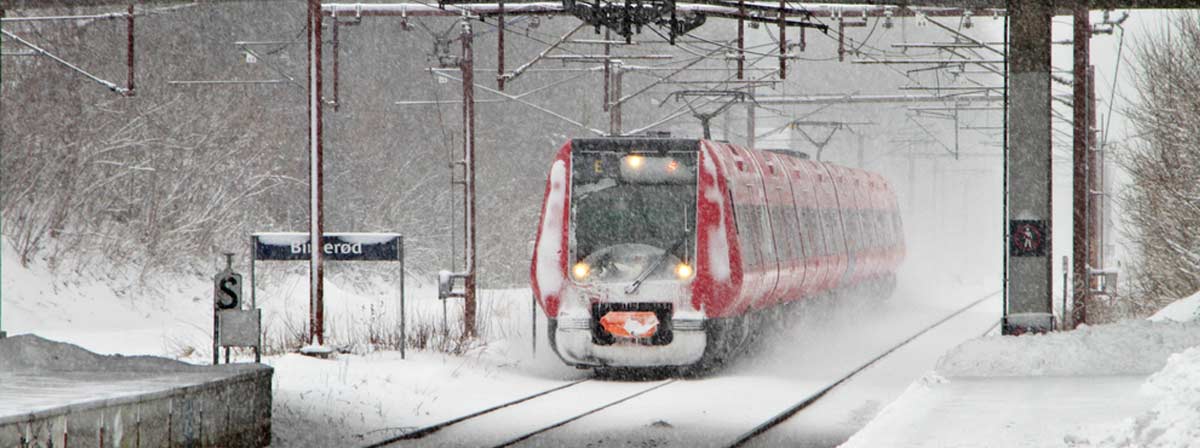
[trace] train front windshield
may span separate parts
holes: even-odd
[[[674,151],[663,153],[587,152],[581,151],[573,154],[572,198],[573,252],[572,277],[579,282],[640,282],[648,279],[673,278],[686,281],[694,274],[696,214],[696,152]]]

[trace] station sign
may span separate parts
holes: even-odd
[[[401,236],[397,233],[328,233],[323,235],[323,257],[328,260],[351,261],[398,261],[401,253]],[[311,254],[310,233],[287,232],[285,233],[253,233],[255,260],[310,260]]]

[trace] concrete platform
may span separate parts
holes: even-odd
[[[273,369],[257,364],[198,366],[162,358],[96,355],[77,346],[46,340],[30,334],[0,339],[0,447],[48,446],[95,447],[148,447],[181,446],[260,447],[269,445],[271,438],[271,384]]]
[[[1109,427],[1149,410],[1159,398],[1139,391],[1146,376],[1135,376],[950,378],[943,383],[924,384],[910,389],[845,444],[845,448],[864,448],[881,446],[915,448],[968,447],[1066,447],[1073,434],[1088,433],[1089,428]]]

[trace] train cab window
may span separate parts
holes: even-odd
[[[612,282],[626,282],[641,274],[640,268],[628,260],[655,260],[658,256],[671,257],[652,273],[653,277],[673,278],[673,266],[680,263],[694,263],[695,255],[697,177],[696,172],[697,152],[671,151],[664,154],[636,154],[617,151],[577,151],[572,154],[573,172],[571,194],[571,213],[573,237],[569,242],[573,257],[572,264],[585,263],[590,269],[589,281]]]

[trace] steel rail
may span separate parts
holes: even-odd
[[[525,434],[497,445],[493,448],[501,448],[508,447],[521,442],[541,433],[554,429],[621,403],[678,381],[676,377],[626,396],[585,412]]]
[[[740,436],[728,446],[732,448],[743,446],[752,439],[766,432],[785,421],[794,415],[815,403],[832,390],[838,387],[872,365],[931,330],[987,300],[999,294],[1001,291],[994,291],[931,324],[846,374],[836,381],[801,401],[776,414],[773,417]]]
[[[487,408],[465,415],[425,427],[367,445],[363,448],[379,448],[403,440],[409,440],[422,438],[448,427],[498,410],[518,404],[555,392],[593,380],[593,378],[585,378],[554,387],[543,391]]]

